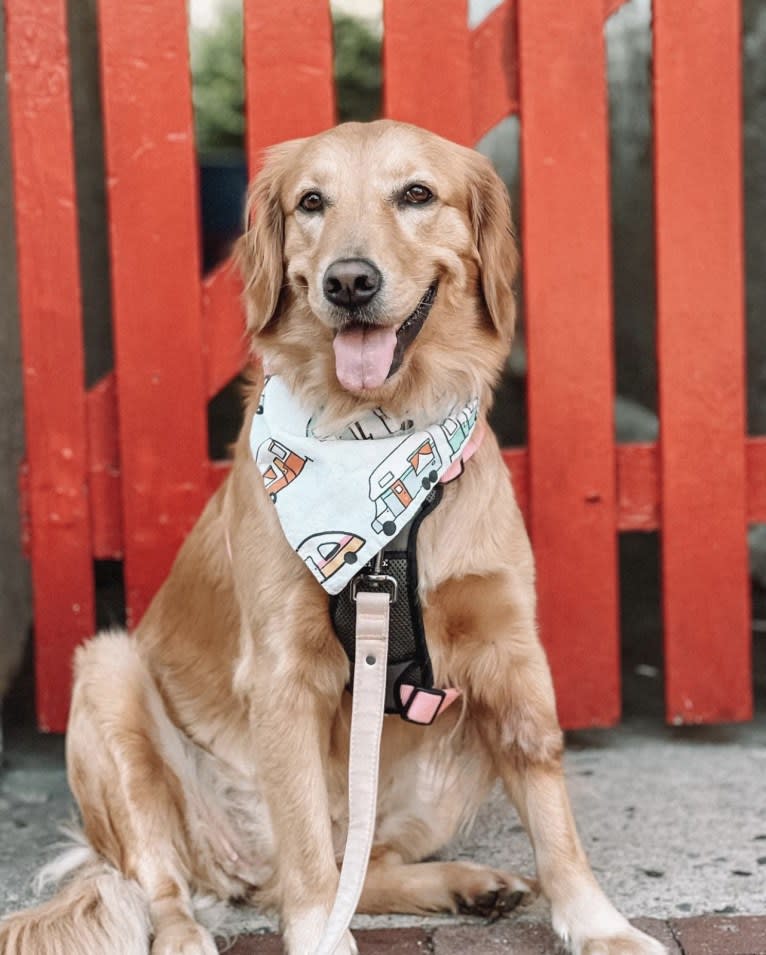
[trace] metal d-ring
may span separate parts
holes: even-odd
[[[398,582],[393,576],[374,573],[370,574],[360,574],[352,580],[350,596],[352,601],[356,602],[359,589],[361,584],[370,582],[373,586],[369,588],[361,588],[366,591],[378,592],[381,590],[388,590],[391,603],[396,603],[398,596]]]

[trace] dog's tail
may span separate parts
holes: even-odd
[[[0,955],[96,955],[101,952],[110,955],[147,955],[150,935],[150,926],[147,897],[137,883],[124,877],[95,853],[87,844],[81,843],[66,852],[43,870],[37,880],[41,888],[51,882],[64,881],[59,892],[41,905],[11,915],[0,920]]]

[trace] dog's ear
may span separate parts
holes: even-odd
[[[482,291],[488,314],[498,334],[508,342],[512,341],[516,313],[513,285],[519,262],[518,250],[513,232],[510,201],[506,187],[487,158],[477,153],[471,153],[469,180],[469,205],[472,224],[480,261]]]
[[[248,332],[256,336],[279,314],[284,284],[284,217],[280,194],[285,173],[300,141],[293,141],[273,147],[267,152],[264,164],[250,188],[246,208],[245,231],[237,245],[235,257],[243,278]]]

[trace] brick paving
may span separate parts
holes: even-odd
[[[361,955],[560,955],[562,950],[550,929],[542,923],[521,919],[507,919],[491,924],[464,924],[440,927],[429,931],[417,928],[369,930],[355,932]],[[670,955],[766,955],[766,917],[720,916],[703,916],[665,921],[657,919],[636,919],[634,924],[666,945]],[[229,955],[283,955],[280,940],[275,935],[259,935],[240,938],[228,951]]]

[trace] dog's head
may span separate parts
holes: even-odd
[[[240,262],[244,273],[249,330],[272,370],[284,376],[311,402],[350,399],[402,410],[425,404],[435,411],[446,402],[479,394],[486,402],[511,344],[515,311],[512,290],[517,261],[506,189],[486,158],[418,128],[386,120],[367,124],[348,123],[311,138],[289,142],[271,149],[252,189],[248,205],[248,229],[240,244]]]

